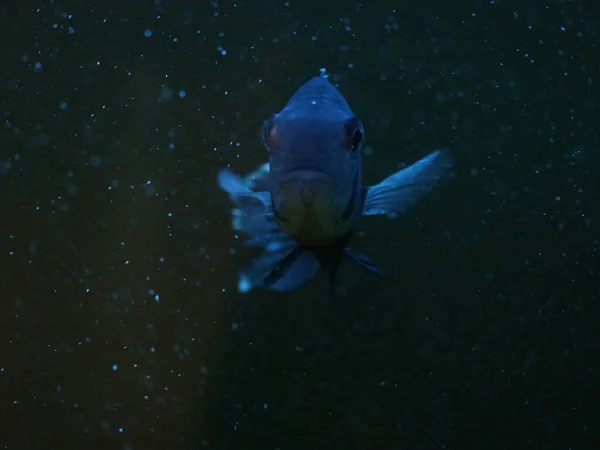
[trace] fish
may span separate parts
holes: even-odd
[[[261,253],[251,264],[238,272],[238,292],[244,293],[261,288],[281,293],[298,288],[322,270],[328,277],[325,300],[327,305],[336,300],[336,280],[342,261],[349,260],[381,279],[382,271],[368,256],[354,251],[348,245],[363,216],[384,215],[392,219],[406,212],[437,185],[452,170],[453,160],[449,149],[439,149],[371,186],[363,185],[362,157],[365,135],[363,124],[354,114],[343,95],[324,75],[311,78],[294,93],[280,112],[272,115],[263,122],[259,135],[268,154],[268,161],[246,176],[240,176],[227,167],[217,173],[217,184],[228,196],[233,206],[230,211],[232,229],[245,236],[244,246],[260,248]]]

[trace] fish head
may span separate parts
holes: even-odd
[[[361,191],[362,185],[361,152],[364,136],[363,124],[354,115],[340,92],[325,78],[319,77],[312,79],[300,88],[280,113],[273,115],[264,123],[262,133],[265,146],[269,152],[270,184],[273,212],[281,228],[301,243],[308,245],[326,244],[351,230],[360,214]]]

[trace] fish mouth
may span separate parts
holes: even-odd
[[[314,164],[303,164],[301,165],[295,166],[288,169],[281,175],[281,181],[285,181],[297,177],[305,179],[308,181],[312,178],[327,179],[331,179],[333,176],[320,165]]]
[[[293,236],[301,236],[315,238],[329,236],[331,230],[329,224],[334,224],[335,220],[332,216],[338,208],[336,201],[337,186],[332,177],[321,171],[315,173],[311,171],[307,173],[304,165],[300,171],[290,172],[289,176],[279,181],[276,193],[272,197],[272,207],[273,214],[285,231]]]

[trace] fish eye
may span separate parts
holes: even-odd
[[[271,149],[277,142],[277,138],[275,124],[275,115],[271,115],[268,119],[264,121],[261,130],[261,139],[263,144],[267,150]]]
[[[353,133],[352,136],[351,141],[352,151],[354,151],[358,150],[363,140],[363,134],[361,128],[356,128]]]
[[[353,152],[359,150],[362,144],[364,138],[364,134],[362,125],[359,120],[355,117],[350,117],[346,122],[346,136],[348,148]]]

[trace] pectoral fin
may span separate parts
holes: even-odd
[[[228,194],[230,199],[235,206],[231,211],[232,228],[237,231],[247,234],[253,240],[259,242],[270,240],[267,236],[278,232],[279,228],[273,215],[271,208],[271,201],[270,194],[265,191],[256,192],[251,189],[246,180],[227,169],[222,169],[218,174],[217,180],[220,187]]]
[[[297,251],[297,242],[287,234],[281,231],[272,212],[269,192],[259,190],[267,186],[268,164],[264,164],[247,177],[241,177],[226,169],[220,171],[217,178],[219,186],[226,192],[235,206],[231,211],[233,229],[246,235],[245,245],[251,247],[261,247],[263,251],[249,267],[239,273],[238,284],[238,291],[244,293],[258,287],[280,292],[295,289],[312,277],[318,272],[320,264],[310,251]]]
[[[384,214],[391,218],[395,218],[399,214],[404,213],[419,200],[433,189],[443,176],[448,173],[452,166],[452,159],[448,150],[438,150],[420,160],[408,167],[393,174],[377,184],[366,188],[362,215],[369,215]]]

